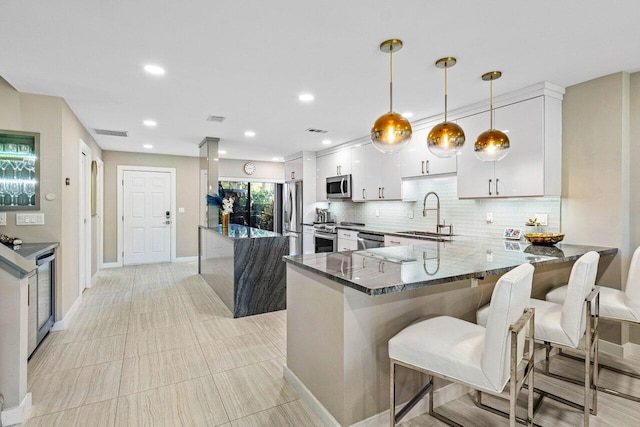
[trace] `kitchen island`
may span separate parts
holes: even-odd
[[[489,302],[493,287],[501,275],[518,265],[528,262],[535,266],[533,297],[543,297],[548,290],[568,280],[573,262],[586,252],[594,250],[601,254],[599,278],[616,253],[618,249],[567,244],[545,247],[492,239],[467,238],[460,236],[452,242],[435,242],[425,241],[425,245],[369,249],[370,250],[284,257],[287,264],[287,360],[285,376],[325,419],[328,424],[348,426],[369,418],[370,425],[388,425],[389,379],[388,340],[411,323],[426,316],[447,315],[474,322],[477,308]],[[397,402],[410,399],[426,382],[417,372],[398,368],[396,375]],[[442,382],[436,382],[435,406],[454,399],[467,392],[462,386],[452,385],[442,388]],[[426,412],[425,400],[411,411]]]
[[[217,227],[211,228],[200,226],[198,240],[198,271],[210,287],[214,290],[236,318],[285,309],[286,301],[285,265],[281,258],[289,253],[288,238],[278,233],[230,223],[228,228]]]

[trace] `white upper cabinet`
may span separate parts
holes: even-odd
[[[365,144],[353,148],[351,153],[352,167],[351,165],[352,183],[352,200],[357,201],[380,200],[401,200],[402,196],[402,181],[401,177],[402,165],[401,154],[383,154],[371,144]]]
[[[459,198],[469,198],[490,197],[494,195],[493,185],[494,173],[494,162],[482,162],[474,155],[474,144],[478,135],[486,130],[490,128],[490,120],[489,111],[458,119],[456,124],[460,125],[465,133],[466,139],[465,143],[459,155],[457,157],[457,193]]]
[[[285,162],[285,181],[294,180],[298,180],[303,179],[303,157],[295,159]]]
[[[429,151],[426,140],[431,128],[438,123],[434,122],[421,129],[416,129],[413,134],[409,145],[401,152],[402,158],[401,178],[420,177],[451,173],[456,173],[456,156],[448,158],[441,158],[434,155]]]
[[[546,95],[532,98],[500,107],[494,110],[495,128],[506,132],[510,140],[510,150],[505,158],[496,162],[483,162],[476,158],[474,152],[474,142],[478,135],[490,127],[489,111],[458,119],[458,124],[463,127],[468,140],[457,160],[457,170],[458,198],[520,197],[560,196],[561,188],[561,98]]]

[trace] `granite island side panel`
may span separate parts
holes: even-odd
[[[285,309],[286,305],[286,267],[281,258],[289,253],[289,238],[278,233],[235,224],[224,229],[220,226],[216,228],[199,227],[199,272],[206,282],[218,295],[236,318]]]

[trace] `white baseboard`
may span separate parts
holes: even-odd
[[[123,265],[119,262],[110,262],[108,263],[103,263],[102,268],[105,269],[120,267]]]
[[[320,419],[325,427],[339,427],[341,425],[321,403],[317,399],[291,370],[284,364],[283,369],[284,377],[292,386]],[[434,406],[437,407],[457,399],[462,396],[470,392],[470,388],[457,384],[451,383],[439,389],[434,392]],[[366,419],[355,423],[350,427],[387,427],[389,424],[389,411],[387,410]],[[409,411],[402,420],[404,421],[411,419],[428,412],[428,398],[424,398]],[[399,405],[397,411],[403,406]]]
[[[64,317],[60,320],[55,322],[51,330],[54,331],[66,330],[69,326],[73,317],[78,309],[82,301],[82,293],[75,301]]]
[[[93,275],[91,279],[90,284],[91,287],[95,286],[98,280],[99,276],[98,272],[95,272],[97,273]]]
[[[20,405],[13,408],[3,410],[0,414],[0,425],[5,426],[10,426],[24,423],[27,419],[28,420],[31,409],[32,403],[32,393],[27,393],[22,401]]]
[[[190,262],[195,262],[199,259],[198,258],[197,256],[194,256],[190,257],[179,257],[175,258],[173,262],[177,263]]]

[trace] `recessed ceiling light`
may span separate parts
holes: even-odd
[[[224,150],[218,150],[219,154],[226,154],[228,153]]]
[[[314,100],[315,98],[313,94],[305,93],[299,95],[298,99],[303,102],[310,102]]]
[[[245,136],[249,137],[253,137],[257,134],[253,131],[248,130],[250,131],[245,131],[244,134]]]
[[[144,120],[143,123],[144,125],[149,127],[153,127],[157,126],[157,122],[153,120]]]
[[[142,146],[146,149],[152,149],[153,147],[153,146],[149,144],[145,144]]]
[[[502,131],[505,133],[509,133],[509,131],[510,130],[506,129]]]
[[[414,114],[411,112],[404,112],[406,113],[402,113],[402,116],[406,118],[410,118],[413,117]]]
[[[163,75],[165,74],[165,70],[161,67],[156,65],[150,64],[144,66],[144,70],[150,74],[157,75]]]
[[[327,145],[329,145],[333,142],[330,140],[326,139],[322,141],[322,144]]]
[[[214,161],[219,161],[219,158],[214,158]]]

